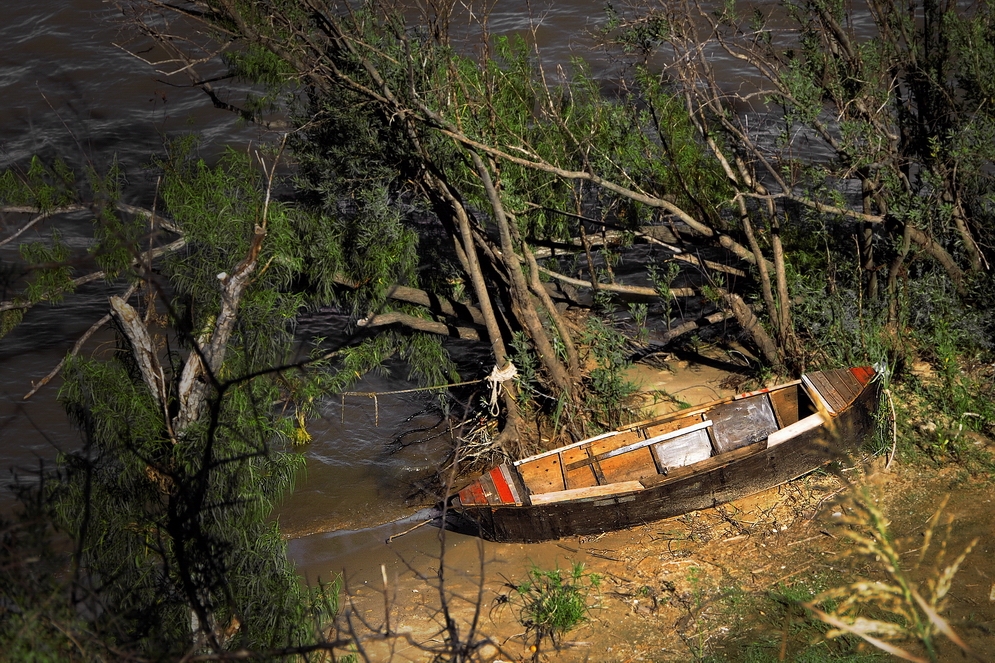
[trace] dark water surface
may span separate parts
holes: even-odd
[[[149,68],[114,46],[122,37],[115,7],[100,0],[53,0],[39,2],[5,1],[0,26],[0,168],[26,168],[33,154],[48,160],[58,155],[74,166],[90,164],[103,171],[117,158],[129,176],[125,197],[143,204],[149,202],[152,187],[142,168],[160,151],[165,137],[195,130],[202,131],[208,146],[230,141],[243,144],[254,135],[204,103],[203,94],[169,87],[155,80]],[[53,369],[81,334],[107,310],[106,298],[112,291],[102,286],[87,286],[58,306],[39,306],[28,313],[23,324],[0,342],[0,479],[6,485],[10,469],[36,469],[39,462],[51,463],[59,450],[78,446],[78,437],[57,402],[58,379],[27,402],[21,400],[33,383]],[[58,229],[69,246],[85,247],[91,224],[86,215],[59,220]],[[4,271],[17,262],[17,241],[0,248]],[[8,216],[0,227],[0,240],[7,237],[25,217]],[[47,238],[53,227],[50,223],[21,236],[29,241]],[[90,342],[90,350],[107,346],[113,337],[100,333]],[[0,491],[0,508],[11,507],[7,489]],[[12,293],[5,289],[0,299],[7,299]]]
[[[202,153],[209,159],[228,144],[238,147],[268,138],[253,128],[238,124],[232,114],[215,109],[201,91],[167,85],[150,67],[117,47],[132,37],[113,4],[99,0],[16,0],[4,3],[0,27],[0,168],[26,167],[33,154],[49,160],[59,155],[76,167],[86,163],[104,171],[116,158],[127,174],[126,199],[148,206],[155,186],[143,168],[170,138],[194,131],[202,137]],[[415,394],[379,399],[377,412],[370,399],[354,397],[325,404],[324,417],[310,426],[314,440],[305,450],[309,468],[280,512],[281,525],[290,536],[380,524],[413,512],[404,502],[413,482],[431,470],[443,448],[441,440],[406,447],[402,452],[388,453],[384,444],[405,430],[428,426],[439,419],[436,413],[417,414],[431,404],[430,398]],[[22,397],[57,364],[84,331],[107,310],[106,298],[118,289],[93,284],[55,306],[39,306],[27,313],[26,320],[0,343],[0,482],[9,483],[11,469],[28,475],[42,462],[51,465],[60,450],[76,448],[80,441],[57,401],[58,378],[27,402]],[[535,32],[546,64],[567,63],[573,55],[592,56],[589,32],[602,13],[602,0],[560,2],[550,9],[537,8],[531,18],[525,1],[501,2],[488,23],[492,34]],[[84,247],[90,232],[89,218],[78,216],[59,221],[59,229],[68,244]],[[356,387],[360,392],[408,388],[402,373],[395,379],[373,378]],[[113,347],[113,335],[105,330],[90,340],[85,352],[106,352]],[[0,249],[5,269],[17,260],[16,241]],[[45,239],[53,228],[50,224],[21,236],[27,241]],[[23,218],[8,216],[0,230],[0,240],[8,236]],[[0,509],[10,509],[14,504],[6,488],[0,491]],[[467,25],[466,15],[453,21],[458,30]]]
[[[270,138],[253,127],[239,124],[231,113],[215,109],[201,91],[174,86],[160,79],[151,67],[114,45],[127,43],[132,35],[112,3],[99,0],[12,1],[4,3],[0,32],[0,168],[26,167],[32,155],[61,156],[74,166],[90,164],[101,172],[117,159],[127,174],[126,199],[149,206],[155,186],[144,167],[174,137],[193,131],[202,136],[201,153],[210,161],[227,145],[238,148]],[[314,440],[301,451],[308,459],[307,472],[278,513],[283,531],[290,537],[319,536],[310,543],[301,542],[293,548],[301,552],[325,545],[344,546],[353,551],[370,537],[326,533],[370,527],[412,514],[416,508],[405,503],[413,484],[432,471],[446,445],[441,437],[391,453],[386,444],[406,430],[430,427],[440,416],[429,408],[432,398],[418,393],[377,399],[354,397],[324,403],[323,417],[309,426]],[[76,448],[80,442],[57,401],[58,378],[25,403],[22,396],[63,357],[82,332],[107,311],[106,297],[120,289],[92,284],[57,306],[39,306],[29,312],[24,322],[0,343],[0,482],[9,483],[9,470],[30,471],[43,462],[51,465],[59,450]],[[573,56],[591,61],[595,74],[610,80],[616,68],[596,47],[592,34],[603,17],[604,0],[575,0],[547,5],[520,0],[497,2],[487,25],[492,34],[520,34],[539,44],[542,63],[553,80],[569,69]],[[84,247],[90,232],[89,219],[83,216],[59,220],[59,229],[68,244]],[[390,391],[409,387],[401,370],[395,377],[367,379],[356,391]],[[303,322],[307,334],[335,335],[338,324],[315,315]],[[113,335],[106,330],[93,337],[84,352],[106,352],[113,348]],[[730,64],[720,71],[731,88],[744,84],[745,71]],[[455,33],[473,33],[478,27],[465,12],[452,20]],[[4,269],[17,261],[16,242],[0,248]],[[53,228],[50,224],[23,235],[24,240],[45,239]],[[10,215],[0,230],[0,240],[9,236],[20,219]],[[6,489],[0,491],[0,508],[9,509],[14,503]],[[486,358],[479,359],[473,377],[487,373]]]

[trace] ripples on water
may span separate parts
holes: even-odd
[[[214,109],[201,91],[172,87],[156,79],[150,68],[113,45],[128,40],[115,7],[101,0],[44,0],[6,3],[0,29],[0,168],[24,167],[33,155],[65,158],[72,166],[89,163],[103,170],[116,158],[128,173],[127,199],[146,204],[155,186],[142,170],[170,136],[195,131],[202,136],[202,152],[209,157],[227,144],[241,145],[266,138],[252,127],[239,126],[231,114]],[[438,459],[441,442],[412,446],[398,454],[385,454],[384,443],[407,427],[430,424],[433,414],[407,422],[407,418],[425,407],[432,397],[381,398],[378,426],[371,400],[353,397],[347,400],[344,421],[338,401],[326,405],[323,418],[309,426],[315,439],[303,452],[308,455],[308,471],[280,512],[285,531],[300,533],[378,524],[409,512],[403,504],[412,480],[424,475]],[[34,381],[49,373],[84,330],[106,310],[107,287],[91,285],[58,306],[40,306],[29,312],[24,323],[0,342],[0,470],[6,482],[8,468],[34,468],[41,459],[51,464],[59,450],[75,448],[79,441],[56,400],[58,379],[26,403],[21,400]],[[545,15],[537,36],[552,45],[543,57],[564,62],[585,38],[590,16],[601,14],[601,1],[562,3]],[[528,29],[530,22],[522,2],[502,3],[491,19],[491,33]],[[59,223],[65,240],[73,245],[87,242],[91,223],[85,218],[70,218]],[[370,378],[358,390],[389,390],[411,386],[402,380]],[[109,332],[96,336],[89,348],[108,347],[114,340]],[[16,259],[16,246],[0,248],[0,256],[7,264]],[[52,226],[23,236],[28,241],[46,238]],[[11,504],[5,490],[0,497],[0,507]],[[1,239],[10,229],[0,228]]]
[[[129,39],[115,7],[101,0],[41,0],[5,3],[0,28],[0,168],[25,165],[32,155],[61,156],[72,164],[90,163],[103,170],[116,158],[128,174],[126,198],[146,205],[155,186],[142,169],[170,136],[196,131],[203,137],[202,152],[209,158],[227,144],[240,145],[266,138],[254,128],[239,126],[232,114],[214,109],[201,91],[174,87],[157,80],[150,68],[113,45]],[[438,459],[441,442],[413,446],[393,456],[384,452],[384,443],[407,427],[424,426],[433,414],[406,421],[432,399],[413,397],[380,399],[379,426],[370,399],[347,398],[344,421],[338,401],[326,404],[324,417],[310,426],[315,440],[302,452],[308,455],[308,472],[281,510],[281,522],[286,532],[301,533],[378,524],[408,512],[403,502],[412,480],[424,475]],[[56,400],[57,380],[25,404],[21,399],[32,383],[49,372],[91,322],[106,311],[107,287],[88,286],[59,306],[40,306],[28,313],[26,321],[0,344],[0,469],[36,466],[39,459],[51,462],[58,451],[79,444]],[[491,34],[528,33],[535,24],[545,66],[567,65],[574,55],[593,61],[596,73],[610,65],[593,47],[592,32],[603,15],[603,0],[534,4],[536,14],[530,19],[525,1],[501,2],[488,21]],[[91,225],[85,218],[69,218],[59,223],[66,242],[86,243]],[[390,390],[409,386],[404,380],[371,378],[357,390]],[[107,347],[113,342],[109,331],[91,341],[90,348]],[[0,248],[0,257],[8,264],[17,257],[15,246]],[[28,240],[46,237],[51,227],[24,236]],[[454,20],[455,29],[466,29],[466,16]],[[0,496],[0,506],[10,503],[7,494]],[[0,239],[10,232],[0,228]]]

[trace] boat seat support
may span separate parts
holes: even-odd
[[[685,428],[680,429],[659,435],[612,450],[577,461],[566,466],[568,471],[589,465],[642,448],[677,438],[696,431],[706,429],[713,425],[710,419]]]

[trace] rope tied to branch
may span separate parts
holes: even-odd
[[[494,366],[491,373],[486,379],[491,384],[490,415],[497,418],[499,412],[498,397],[500,389],[502,383],[514,379],[518,374],[517,369],[511,361],[508,362],[504,369],[499,369],[497,365]]]

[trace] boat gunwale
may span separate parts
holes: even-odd
[[[774,448],[768,446],[766,438],[762,440],[718,455],[712,456],[699,462],[673,469],[667,474],[662,474],[637,480],[642,487],[636,490],[623,490],[618,492],[560,500],[544,500],[540,503],[530,505],[537,507],[545,507],[553,504],[560,505],[579,504],[592,501],[635,495],[686,479],[705,472],[709,472],[741,461]],[[465,505],[464,509],[481,508],[493,509],[512,508],[521,508],[524,504],[503,504],[499,505]],[[555,491],[540,494],[546,496],[578,489],[568,489],[563,491]],[[829,420],[825,420],[817,427],[825,427]],[[617,483],[631,485],[631,480]],[[797,435],[784,442],[796,439]],[[529,495],[529,502],[533,496]]]
[[[800,385],[804,386],[800,378],[792,381],[761,389],[732,395],[689,408],[684,409],[628,424],[619,428],[618,432],[624,432],[678,418],[700,414],[719,405],[734,401],[774,392],[792,386]]]
[[[527,463],[577,448],[627,432],[672,420],[699,415],[719,405],[734,401],[769,393],[800,384],[807,394],[808,390],[800,378],[792,381],[770,387],[725,397],[697,406],[638,421],[608,432],[567,445],[548,450],[513,462],[515,469]]]
[[[636,490],[623,490],[619,492],[587,496],[571,499],[547,501],[531,505],[531,494],[529,498],[530,504],[472,505],[462,505],[461,508],[469,510],[478,508],[492,510],[510,508],[519,509],[524,506],[543,507],[558,505],[580,504],[593,501],[640,494],[646,491],[653,490],[694,476],[706,472],[710,472],[765,452],[797,438],[803,433],[819,428],[823,428],[839,415],[831,413],[828,418],[822,413],[817,412],[805,418],[821,417],[823,421],[816,426],[803,431],[773,447],[769,446],[766,438],[752,444],[717,455],[689,465],[675,468],[668,473],[636,480],[642,487]],[[545,496],[580,489],[569,489],[562,491],[554,491],[541,494]],[[632,485],[632,481],[618,482],[618,485]]]

